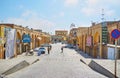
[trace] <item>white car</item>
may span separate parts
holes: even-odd
[[[39,47],[37,48],[36,49],[35,47],[34,52],[38,52],[39,51]]]

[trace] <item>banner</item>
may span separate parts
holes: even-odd
[[[15,47],[16,39],[16,30],[14,29],[10,29],[12,30],[8,31],[7,36],[6,46],[6,50],[5,55],[6,59],[10,58],[14,56]]]
[[[92,37],[90,36],[87,37],[87,41],[86,45],[88,46],[92,46]]]

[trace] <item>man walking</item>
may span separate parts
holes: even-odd
[[[50,49],[51,51],[52,47],[50,44]]]
[[[50,50],[49,46],[48,45],[47,51],[48,49],[48,55]]]
[[[61,53],[63,53],[63,45],[61,48]]]

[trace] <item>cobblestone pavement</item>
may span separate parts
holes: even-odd
[[[48,56],[47,52],[45,55],[42,55],[38,58],[41,60],[36,63],[21,70],[17,72],[7,76],[7,78],[108,78],[94,71],[86,65],[81,62],[79,58],[80,58],[79,54],[77,54],[74,50],[65,48],[63,51],[63,53],[61,53],[61,44],[53,44],[52,46],[52,50],[50,54]]]

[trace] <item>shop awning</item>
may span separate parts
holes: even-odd
[[[37,39],[42,40],[42,38],[41,37],[37,37]]]

